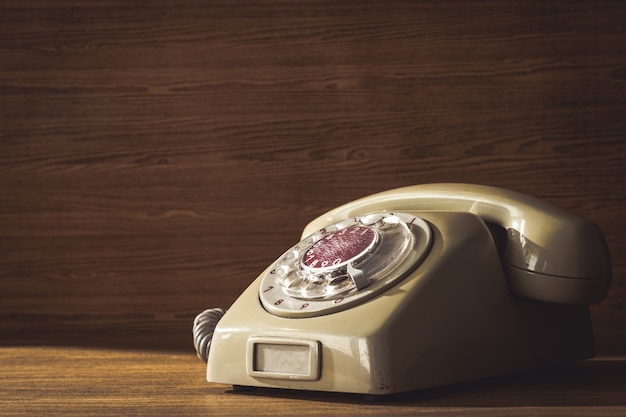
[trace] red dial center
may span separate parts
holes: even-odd
[[[372,228],[363,226],[351,226],[329,234],[318,241],[309,248],[302,257],[302,262],[304,266],[314,269],[322,269],[341,266],[346,264],[360,257],[368,251],[375,243],[377,238],[377,234]]]

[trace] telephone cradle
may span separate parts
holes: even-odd
[[[577,361],[594,356],[593,334],[588,305],[604,300],[611,282],[611,260],[603,234],[593,223],[546,202],[518,193],[493,187],[464,184],[426,184],[386,191],[348,203],[313,220],[303,231],[301,241],[282,254],[241,295],[228,310],[208,309],[197,316],[193,328],[195,351],[207,364],[207,380],[242,387],[261,387],[354,393],[376,396],[409,391]]]

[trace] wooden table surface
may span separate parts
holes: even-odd
[[[36,347],[0,347],[0,416],[109,415],[155,416],[276,415],[428,415],[432,416],[453,415],[481,416],[502,415],[626,416],[626,357],[603,357],[562,367],[405,394],[374,403],[365,401],[361,396],[330,393],[300,392],[262,389],[245,393],[233,392],[231,386],[207,383],[204,378],[204,364],[191,353],[152,352],[40,346]]]

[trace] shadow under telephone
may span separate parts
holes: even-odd
[[[304,229],[301,241],[285,252],[258,277],[227,311],[212,308],[200,314],[194,322],[194,343],[199,356],[207,362],[207,380],[242,387],[265,387],[385,395],[509,373],[589,358],[594,355],[592,328],[587,304],[597,303],[606,296],[611,280],[611,258],[602,233],[593,223],[541,200],[507,190],[470,184],[429,184],[391,190],[348,203],[317,218]]]

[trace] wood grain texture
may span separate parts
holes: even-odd
[[[623,393],[626,388],[626,359],[619,357],[588,361],[567,367],[402,394],[374,403],[365,401],[360,395],[261,389],[244,393],[233,392],[231,386],[209,383],[204,380],[204,364],[191,354],[67,348],[5,348],[0,348],[0,366],[4,375],[0,382],[0,416],[58,416],[72,414],[84,416],[120,415],[147,416],[210,416],[291,415],[322,416],[334,415],[357,416],[381,415],[408,416],[422,415],[437,416],[465,415],[470,416],[514,416],[531,415],[554,416],[623,416],[626,411],[626,402]]]
[[[543,198],[595,221],[604,231],[613,255],[614,283],[607,300],[592,309],[599,353],[626,352],[626,187],[626,4],[621,1],[576,2],[502,1],[377,2],[275,1],[261,3],[205,1],[4,1],[0,6],[0,339],[5,343],[144,345],[188,349],[192,317],[207,306],[228,306],[264,268],[295,241],[307,221],[344,202],[390,188],[429,182],[470,182],[504,187]]]

